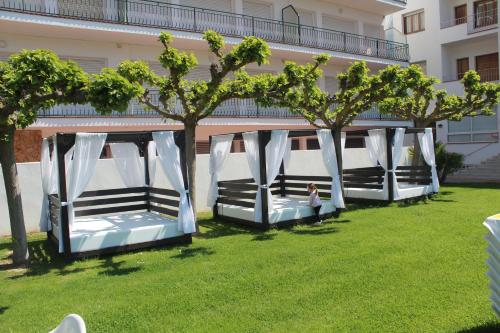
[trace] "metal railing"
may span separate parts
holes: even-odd
[[[441,29],[443,29],[463,24],[468,24],[468,32],[471,33],[481,31],[485,29],[489,29],[498,24],[498,13],[495,9],[491,11],[488,11],[476,13],[476,14],[450,20],[441,22]]]
[[[0,9],[40,15],[120,24],[196,32],[203,32],[209,29],[214,30],[224,35],[236,37],[253,36],[259,37],[271,42],[290,44],[327,50],[407,62],[409,61],[409,51],[408,44],[322,28],[245,15],[180,5],[167,4],[162,2],[147,0],[116,0],[112,1],[92,0],[0,0]]]
[[[131,102],[127,111],[122,113],[114,112],[108,115],[100,115],[91,105],[70,105],[58,106],[41,110],[37,113],[39,118],[136,118],[162,118],[159,114],[154,111],[147,109],[136,101]],[[247,99],[243,100],[233,99],[225,102],[215,110],[211,117],[214,118],[242,118],[293,119],[301,119],[302,116],[290,112],[287,108],[273,107],[260,107],[253,100]],[[381,114],[375,105],[373,108],[358,116],[357,120],[397,120],[398,118],[393,116]],[[174,113],[182,113],[182,107],[179,102],[174,102],[172,108]],[[153,105],[159,101],[156,96],[152,95]]]
[[[481,81],[482,82],[486,82],[499,81],[500,79],[500,69],[498,68],[487,68],[489,69],[477,70],[475,71],[480,75]],[[464,77],[465,73],[459,73],[455,76],[450,76],[446,77],[446,75],[443,79],[443,82],[447,82],[460,81]]]

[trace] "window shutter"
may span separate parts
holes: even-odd
[[[381,25],[377,25],[365,24],[364,27],[364,34],[369,37],[380,39],[383,39],[384,37],[384,31],[382,26]]]
[[[211,77],[210,75],[209,66],[205,66],[199,65],[198,66],[192,69],[185,77],[185,79],[190,80],[202,80],[209,81]]]
[[[314,26],[314,13],[312,12],[306,11],[301,9],[297,9],[298,15],[299,13],[300,23],[301,25]]]
[[[7,61],[11,54],[12,53],[8,53],[0,52],[0,61]]]
[[[246,15],[258,17],[263,18],[272,19],[273,15],[272,8],[272,4],[263,3],[251,1],[243,1],[243,13]]]
[[[183,5],[203,8],[216,10],[230,12],[232,7],[231,4],[231,0],[184,0],[179,4]]]
[[[356,33],[355,22],[329,16],[323,16],[322,20],[323,22],[323,28],[339,31],[350,33]]]
[[[326,92],[330,93],[334,93],[337,92],[338,88],[338,80],[335,78],[337,77],[329,76],[325,76],[325,88]]]
[[[168,75],[168,70],[163,67],[160,62],[156,61],[149,61],[148,64],[151,70],[158,75],[163,76]]]
[[[90,74],[96,74],[100,73],[102,69],[106,66],[106,59],[102,58],[82,58],[70,56],[61,56],[60,58],[63,60],[71,60],[75,62],[81,66],[84,71]]]

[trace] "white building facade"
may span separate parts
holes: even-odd
[[[224,34],[228,45],[238,44],[244,36],[254,35],[268,40],[272,53],[270,64],[261,67],[249,66],[248,71],[253,74],[264,71],[279,72],[287,59],[302,63],[311,60],[312,56],[323,53],[331,54],[331,60],[325,68],[325,76],[320,83],[325,90],[336,91],[336,73],[344,70],[355,60],[365,60],[373,72],[392,64],[407,65],[409,60],[408,45],[387,26],[386,17],[405,8],[407,0],[296,0],[292,1],[238,0],[0,0],[0,59],[6,59],[10,54],[25,49],[45,48],[53,50],[62,58],[75,60],[88,72],[97,73],[104,67],[115,67],[122,61],[128,59],[147,61],[158,74],[165,73],[157,59],[162,49],[157,39],[160,31],[170,31],[175,37],[174,46],[180,49],[193,51],[197,56],[200,64],[188,78],[209,79],[208,65],[214,60],[201,36],[204,30],[211,29]],[[31,129],[41,129],[44,137],[58,131],[96,130],[105,126],[106,130],[176,128],[179,124],[165,122],[133,102],[127,113],[105,117],[100,116],[89,106],[66,106],[41,111],[39,120]],[[201,123],[199,136],[208,140],[208,135],[258,128],[293,128],[307,126],[306,122],[283,109],[258,107],[251,101],[230,101],[218,109],[214,116]],[[356,119],[355,126],[383,126],[412,125],[407,122],[380,115],[375,108]]]
[[[406,9],[392,15],[393,24],[406,34],[410,52],[410,62],[421,65],[428,74],[439,78],[442,82],[442,87],[450,93],[463,95],[463,88],[460,80],[468,69],[474,69],[479,73],[483,81],[497,82],[500,78],[498,51],[499,44],[498,23],[498,5],[496,0],[409,0]],[[500,118],[498,114],[490,117],[479,116],[474,118],[468,117],[459,122],[445,121],[437,123],[437,140],[446,144],[449,151],[458,152],[465,155],[465,164],[478,165],[486,161],[496,159],[500,154],[499,132]]]

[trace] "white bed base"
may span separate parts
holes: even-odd
[[[269,224],[275,224],[286,221],[297,220],[314,216],[314,211],[309,205],[307,200],[304,200],[300,198],[288,197],[273,197],[274,211],[269,214]],[[254,222],[254,208],[249,208],[238,206],[218,203],[218,213],[219,215],[247,221]],[[320,213],[321,215],[335,212],[336,210],[335,206],[328,200],[323,200],[323,204]]]
[[[384,201],[388,200],[388,192],[385,192],[381,189],[348,188],[345,188],[345,198],[362,199],[371,200]],[[395,201],[402,200],[424,196],[429,194],[433,192],[432,185],[399,185],[399,194],[397,198],[394,198]]]
[[[102,216],[94,216],[77,218],[71,227],[70,234],[71,252],[76,253],[94,251],[110,248],[144,243],[157,241],[175,237],[184,236],[183,232],[178,230],[178,225],[177,220],[171,219],[153,212],[138,212],[134,213],[117,214]],[[54,226],[53,234],[57,237],[57,226]]]

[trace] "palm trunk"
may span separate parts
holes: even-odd
[[[185,123],[185,153],[187,168],[187,173],[189,188],[189,194],[196,220],[196,154],[196,123]]]
[[[0,140],[0,163],[2,167],[8,206],[11,230],[13,254],[12,258],[14,265],[26,264],[29,258],[26,232],[24,220],[21,196],[21,190],[19,185],[17,168],[15,159],[14,144],[14,130],[12,129],[7,134],[7,138]]]

